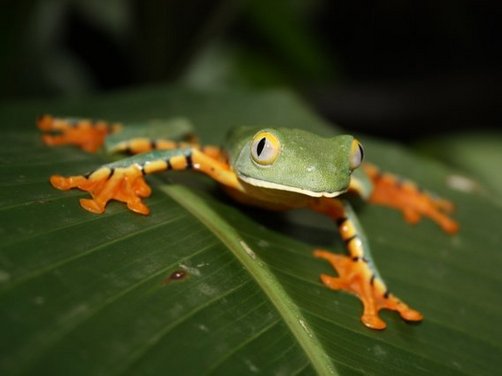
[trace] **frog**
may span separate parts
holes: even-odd
[[[380,170],[376,165],[364,161],[365,153],[363,146],[354,136],[347,134],[324,137],[305,130],[270,126],[238,126],[230,132],[223,146],[201,145],[193,134],[191,124],[184,118],[155,121],[139,126],[90,119],[57,117],[43,114],[37,121],[45,143],[52,146],[72,144],[88,152],[104,149],[107,153],[124,153],[130,156],[101,166],[84,174],[69,176],[53,175],[49,178],[52,186],[60,190],[79,189],[89,193],[91,198],[80,198],[80,204],[85,210],[97,214],[104,213],[110,200],[122,202],[134,213],[147,216],[150,211],[144,200],[153,192],[146,179],[147,175],[169,171],[195,171],[206,175],[218,183],[231,198],[239,203],[276,211],[305,208],[326,216],[333,221],[346,249],[346,253],[342,254],[319,248],[313,249],[312,256],[328,263],[335,274],[322,273],[319,281],[329,289],[355,295],[362,304],[361,322],[368,328],[382,331],[387,325],[381,316],[381,310],[394,311],[407,322],[421,322],[424,315],[390,292],[371,255],[370,246],[351,202],[354,196],[366,203],[385,206],[401,212],[405,221],[415,224],[425,217],[436,223],[446,234],[453,235],[459,231],[459,223],[452,218],[453,203],[426,191],[410,180],[405,180],[394,174]]]

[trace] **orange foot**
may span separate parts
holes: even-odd
[[[48,132],[41,137],[44,143],[50,146],[63,145],[74,145],[88,152],[96,152],[102,146],[107,135],[120,129],[120,124],[111,124],[101,121],[94,122],[90,120],[83,119],[72,121],[70,119],[56,118],[49,115],[42,115],[37,122],[38,127],[42,132]]]
[[[402,318],[408,321],[420,321],[424,318],[421,313],[412,309],[386,290],[385,286],[381,280],[374,278],[372,272],[367,263],[360,259],[354,260],[348,256],[336,254],[322,250],[314,250],[315,257],[327,260],[337,272],[340,277],[334,277],[324,274],[321,275],[321,279],[324,284],[331,289],[336,290],[344,290],[357,296],[363,304],[364,310],[360,320],[369,328],[381,330],[385,328],[386,324],[379,315],[379,310],[384,309],[392,310],[398,312]]]
[[[393,175],[385,173],[381,174],[378,169],[372,165],[366,164],[362,166],[372,181],[374,186],[369,202],[398,209],[402,212],[406,221],[413,224],[418,223],[423,216],[428,217],[438,224],[446,233],[455,234],[459,228],[459,224],[447,215],[452,213],[454,209],[454,205],[450,202],[446,200],[434,197],[424,192],[420,191],[414,183],[407,181],[403,182],[399,180]]]
[[[56,175],[51,176],[50,181],[55,188],[62,190],[66,190],[77,188],[90,193],[93,199],[81,199],[80,203],[83,208],[91,212],[99,214],[103,213],[109,200],[115,200],[126,203],[129,209],[137,213],[146,215],[149,214],[149,209],[140,199],[151,195],[151,189],[145,181],[141,171],[138,167],[133,165],[125,168],[115,168],[103,167],[97,170],[88,176],[78,176],[64,177]]]

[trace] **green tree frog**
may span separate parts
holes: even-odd
[[[436,222],[446,233],[455,234],[459,225],[448,216],[454,207],[449,201],[433,197],[419,189],[414,183],[400,180],[391,174],[382,172],[373,165],[363,163],[364,153],[362,145],[350,134],[326,138],[299,129],[240,127],[231,132],[223,148],[199,145],[194,137],[183,138],[191,128],[186,121],[178,119],[135,128],[107,122],[55,117],[44,115],[38,119],[38,127],[45,133],[43,139],[48,145],[74,144],[87,151],[95,151],[104,145],[108,151],[134,154],[128,158],[104,165],[87,174],[65,177],[54,175],[49,179],[53,186],[62,190],[77,188],[90,193],[91,197],[79,200],[83,208],[94,213],[103,213],[109,200],[123,201],[132,212],[147,215],[150,209],[141,201],[152,193],[145,179],[145,175],[171,170],[193,170],[201,172],[218,182],[231,197],[239,202],[272,210],[286,210],[296,208],[308,208],[328,216],[335,222],[347,249],[347,255],[337,254],[321,249],[314,250],[313,255],[328,262],[336,270],[337,276],[322,274],[319,279],[330,289],[346,291],[357,296],[363,304],[362,322],[369,328],[382,329],[387,326],[378,313],[382,309],[394,310],[406,321],[422,321],[423,315],[389,292],[372,259],[368,243],[353,210],[344,196],[350,191],[368,202],[388,206],[401,211],[408,222],[415,223],[425,216]],[[162,138],[162,134],[175,135],[175,140]]]

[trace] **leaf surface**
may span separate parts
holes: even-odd
[[[3,125],[0,155],[0,374],[109,374],[292,374],[458,374],[493,375],[500,369],[502,297],[500,292],[502,259],[500,226],[501,208],[490,196],[454,191],[447,186],[450,171],[437,162],[418,158],[402,148],[380,141],[364,140],[368,157],[383,167],[409,177],[456,203],[461,232],[453,238],[444,234],[429,220],[412,227],[404,223],[400,214],[381,207],[357,205],[360,220],[366,230],[377,265],[394,293],[425,314],[424,323],[410,326],[391,313],[384,315],[389,327],[381,333],[366,329],[359,321],[361,306],[355,297],[325,289],[319,282],[319,273],[333,273],[327,264],[312,257],[312,248],[319,246],[342,252],[343,248],[331,221],[305,211],[278,214],[237,206],[219,192],[207,178],[187,173],[169,174],[151,179],[154,193],[147,201],[152,215],[145,217],[129,213],[124,206],[113,202],[101,217],[83,211],[77,203],[83,193],[54,191],[46,180],[52,173],[71,174],[91,170],[106,160],[103,155],[89,155],[70,147],[52,149],[42,145],[33,123],[36,116],[43,113],[100,117],[114,120],[137,121],[152,118],[186,116],[195,124],[204,142],[221,144],[227,131],[235,125],[257,124],[303,128],[327,135],[334,130],[306,109],[298,99],[285,92],[195,92],[181,88],[160,88],[71,101],[13,103],[0,106],[0,119]]]

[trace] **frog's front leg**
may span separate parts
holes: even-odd
[[[93,198],[80,200],[81,206],[87,210],[96,213],[103,213],[109,200],[115,200],[126,203],[130,210],[145,215],[149,213],[148,207],[143,203],[141,199],[150,196],[151,190],[143,176],[159,172],[173,170],[178,171],[191,169],[205,173],[223,185],[236,189],[242,189],[235,174],[226,163],[207,155],[197,148],[187,147],[180,149],[161,151],[156,151],[138,155],[116,162],[105,165],[90,173],[83,175],[65,177],[54,175],[50,179],[53,186],[62,190],[77,188],[90,193]]]
[[[368,244],[355,215],[349,206],[336,199],[320,198],[312,203],[311,208],[332,218],[337,224],[339,232],[348,250],[349,256],[336,254],[320,249],[314,251],[314,256],[327,260],[338,273],[338,277],[322,274],[321,279],[326,286],[334,290],[344,290],[357,296],[363,304],[364,310],[361,320],[368,327],[374,329],[384,329],[386,325],[379,315],[380,309],[387,309],[397,311],[403,319],[410,321],[421,321],[423,317],[421,313],[411,308],[389,292],[383,280],[380,276],[372,260]]]
[[[400,210],[403,214],[406,221],[413,224],[419,222],[422,216],[428,217],[439,225],[446,233],[453,234],[457,232],[459,227],[457,222],[447,216],[454,210],[453,204],[446,200],[435,197],[419,189],[415,184],[410,181],[404,181],[391,174],[380,172],[378,168],[370,164],[364,164],[363,168],[373,183],[373,190],[368,199],[370,203],[391,207]]]
[[[42,137],[44,143],[51,146],[62,145],[75,145],[88,152],[95,152],[103,146],[106,137],[110,134],[117,132],[122,129],[122,124],[118,123],[111,123],[103,121],[96,121],[88,119],[78,118],[60,118],[49,115],[43,115],[38,118],[37,123],[38,128],[44,133]]]
[[[122,141],[112,146],[108,151],[112,153],[122,153],[134,155],[157,150],[170,150],[188,148],[194,148],[198,149],[206,155],[214,159],[224,162],[227,160],[226,155],[220,147],[211,145],[202,146],[198,144],[195,136],[189,134],[183,141],[161,138],[148,138],[138,137]]]

